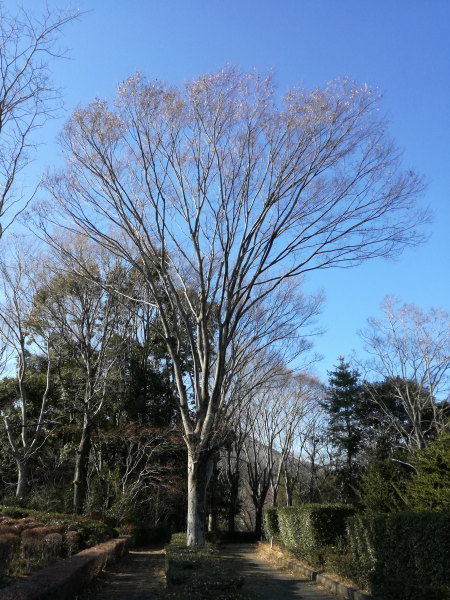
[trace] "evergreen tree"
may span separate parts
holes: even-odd
[[[358,467],[356,459],[361,443],[360,405],[362,397],[362,390],[359,380],[359,371],[350,369],[350,364],[345,362],[343,357],[339,357],[339,361],[334,371],[329,372],[329,386],[325,402],[321,403],[329,416],[328,433],[331,443],[341,452],[342,458],[341,464],[338,470],[338,480],[340,485],[342,500],[346,502],[352,502],[356,499],[354,489],[357,481]]]

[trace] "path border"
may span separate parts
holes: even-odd
[[[123,536],[97,545],[82,551],[70,557],[57,562],[31,576],[26,580],[7,587],[0,590],[0,600],[70,600],[102,571],[106,565],[114,562],[127,554],[131,540],[131,536]]]

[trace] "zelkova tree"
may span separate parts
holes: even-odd
[[[239,73],[231,68],[199,77],[179,89],[135,75],[119,85],[114,102],[98,100],[73,112],[60,139],[67,158],[67,167],[47,181],[56,213],[50,220],[46,207],[41,212],[41,224],[52,241],[52,223],[83,233],[140,270],[151,292],[173,367],[188,454],[188,545],[204,543],[204,500],[209,448],[228,408],[223,388],[233,341],[256,306],[262,315],[282,300],[281,285],[289,280],[292,289],[301,274],[316,269],[358,264],[365,259],[389,255],[417,241],[416,224],[425,217],[414,210],[415,199],[422,186],[416,174],[400,169],[399,153],[386,136],[386,126],[378,111],[378,96],[365,86],[360,87],[344,80],[308,92],[293,89],[280,101],[269,77]],[[190,378],[183,376],[181,364],[187,351],[191,362]]]

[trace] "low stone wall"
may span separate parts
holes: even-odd
[[[67,559],[62,560],[31,576],[25,581],[11,585],[0,590],[0,600],[70,600],[85,586],[108,564],[117,560],[127,553],[131,537],[127,536],[108,541],[80,552]]]
[[[268,544],[259,542],[257,550],[271,562],[282,569],[286,569],[293,573],[314,582],[331,591],[338,596],[347,600],[377,600],[371,595],[356,589],[318,571],[308,568],[295,559],[285,555],[279,548],[271,548]]]

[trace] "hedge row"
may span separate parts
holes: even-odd
[[[341,505],[304,505],[266,511],[264,522],[266,538],[270,540],[278,538],[286,549],[315,568],[331,571],[354,581],[357,585],[386,600],[442,600],[450,598],[449,579],[450,513],[429,512],[397,513],[378,515],[352,515],[353,511],[350,507]]]
[[[296,507],[285,507],[278,510],[278,522],[279,534],[283,544],[292,554],[308,562],[315,567],[324,567],[327,555],[331,550],[344,544],[346,532],[346,519],[354,513],[354,509],[346,505],[332,504],[306,504]],[[275,532],[275,525],[273,517],[271,524]]]
[[[244,596],[240,590],[243,584],[243,579],[234,572],[224,567],[219,558],[217,548],[209,542],[203,548],[186,548],[186,534],[182,533],[172,534],[171,542],[166,548],[166,578],[168,586],[163,596],[165,600],[208,600],[245,600],[250,598],[247,592]]]
[[[63,525],[65,530],[72,531],[77,531],[80,535],[81,548],[87,548],[98,544],[117,536],[117,531],[110,525],[100,520],[96,520],[81,516],[75,516],[63,513],[46,512],[23,508],[11,507],[0,505],[0,516],[4,516],[16,519],[32,519],[47,526],[59,525]]]
[[[0,578],[21,576],[43,567],[60,558],[69,556],[85,548],[93,546],[112,538],[116,535],[113,529],[104,523],[57,513],[50,513],[0,506]]]
[[[402,599],[433,600],[450,598],[449,579],[450,513],[428,512],[413,512],[368,516],[358,515],[348,521],[348,532],[351,554],[358,576],[358,583],[369,588],[375,595],[379,595],[387,599]]]

